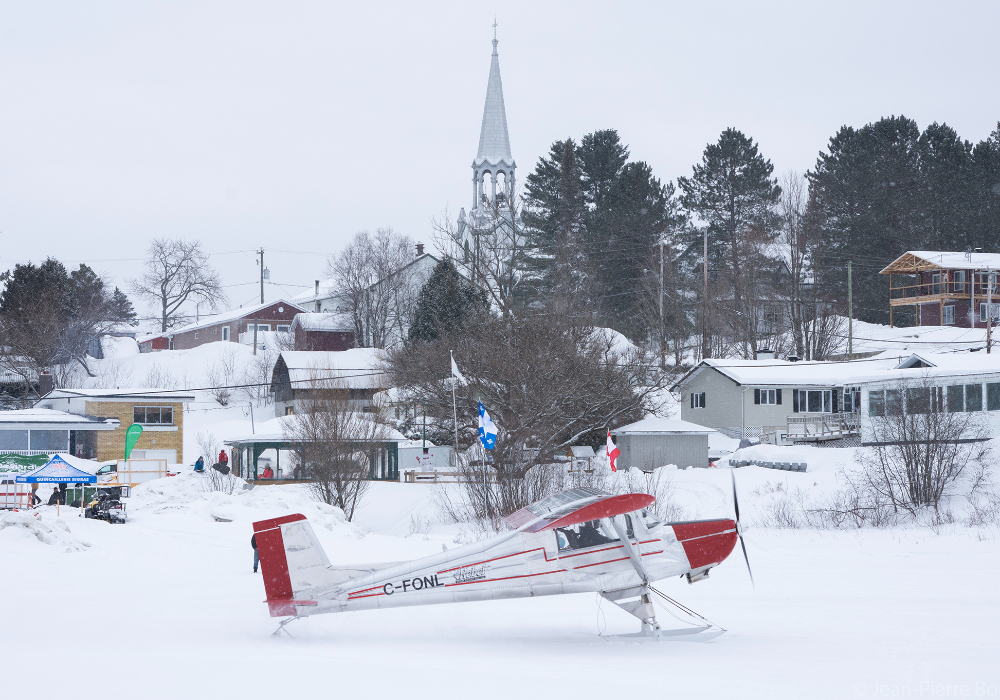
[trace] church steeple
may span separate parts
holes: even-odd
[[[492,41],[493,49],[478,151],[472,166],[473,170],[474,197],[473,210],[478,210],[497,199],[498,180],[502,175],[499,204],[505,205],[513,192],[515,164],[511,154],[505,110],[497,47],[498,41],[495,35]],[[489,195],[486,191],[486,177],[490,180]]]

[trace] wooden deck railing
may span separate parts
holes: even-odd
[[[859,413],[828,413],[826,414],[807,414],[788,417],[787,424],[788,438],[795,440],[819,441],[837,439],[850,436],[858,435],[860,431]]]

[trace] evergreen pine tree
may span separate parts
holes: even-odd
[[[409,341],[431,341],[454,332],[488,312],[488,306],[485,292],[473,284],[460,274],[450,259],[446,258],[438,263],[419,293],[409,334]]]

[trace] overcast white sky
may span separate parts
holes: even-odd
[[[946,122],[973,143],[987,137],[1000,119],[1000,2],[830,2],[626,3],[454,2],[390,3],[272,2],[2,2],[0,9],[0,269],[52,255],[74,266],[85,261],[121,284],[135,269],[151,237],[199,238],[225,277],[233,306],[256,300],[254,249],[264,246],[273,282],[267,299],[300,292],[321,276],[325,260],[360,229],[389,226],[428,243],[433,218],[469,205],[471,165],[477,146],[490,58],[493,16],[497,15],[500,59],[512,149],[521,183],[553,140],[616,127],[636,159],[643,159],[665,182],[689,173],[705,146],[731,125],[755,139],[778,172],[807,170],[840,125],[860,126],[886,115],[904,114],[919,123]]]

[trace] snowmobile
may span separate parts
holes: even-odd
[[[83,515],[87,518],[103,520],[110,524],[119,523],[124,523],[126,519],[125,505],[120,500],[121,488],[116,489],[99,489],[97,496],[85,510]]]

